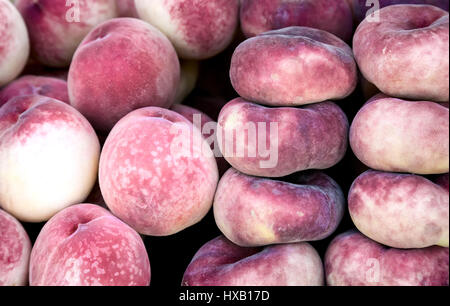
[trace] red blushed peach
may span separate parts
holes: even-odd
[[[310,169],[327,169],[340,161],[346,152],[348,140],[348,121],[344,112],[333,102],[318,103],[297,108],[290,107],[268,108],[238,98],[225,105],[219,116],[218,127],[218,140],[220,149],[224,157],[233,167],[242,172],[251,175],[269,177],[282,177],[300,171]]]
[[[147,286],[150,282],[150,264],[145,246],[138,233],[103,208],[90,204],[80,204],[65,209],[57,214],[44,225],[32,249],[30,263],[30,286]]]
[[[103,132],[109,131],[119,119],[135,109],[147,106],[156,106],[168,108],[174,101],[180,78],[180,65],[175,51],[169,40],[154,27],[140,20],[133,18],[118,18],[101,24],[88,34],[75,53],[69,72],[68,82],[70,102],[76,108],[93,124],[94,128]]]
[[[374,171],[370,171],[364,173],[355,180],[350,190],[348,200],[349,211],[352,219],[357,228],[366,236],[385,245],[397,248],[422,248],[434,245],[449,247],[449,192],[440,186],[420,176],[405,174],[398,174]]]
[[[185,272],[182,283],[183,286],[321,286],[324,282],[322,261],[314,248],[309,243],[300,243],[271,246],[264,248],[244,248],[236,245],[221,236],[203,245],[196,254]]]
[[[327,284],[331,286],[449,286],[449,249],[437,246],[421,249],[410,249],[406,250],[389,248],[375,242],[355,231],[349,231],[338,236],[332,241],[325,255],[325,271]]]
[[[377,9],[392,5],[403,4],[424,4],[433,5],[439,7],[444,10],[449,11],[449,0],[377,0],[377,7],[374,6],[373,1],[369,2],[366,0],[347,0],[352,8],[356,22],[359,24],[364,18],[365,20],[366,15],[374,13]]]
[[[373,18],[367,19],[360,24],[354,36],[353,45],[354,54],[360,69],[365,78],[387,95],[414,100],[428,100],[440,102],[449,101],[449,17],[447,12],[434,6],[426,5],[396,5],[386,7],[378,11],[378,21]]]
[[[51,77],[37,76],[27,75],[29,76],[24,76],[12,82],[7,86],[0,91],[0,107],[12,98],[20,96],[29,95],[40,95],[50,97],[59,100],[63,102],[69,103],[67,84],[67,82],[63,80]]]
[[[326,238],[334,232],[343,216],[345,199],[338,184],[325,174],[318,172],[304,173],[296,175],[288,182],[278,181],[248,176],[230,168],[220,180],[214,202],[214,214],[217,225],[224,235],[233,242],[241,246],[257,246],[273,244],[320,240]]]
[[[239,0],[135,0],[136,7],[139,17],[153,25],[162,31],[171,41],[175,47],[180,57],[186,59],[195,59],[199,60],[211,57],[223,51],[230,43],[238,24],[239,6]]]
[[[357,85],[357,70],[352,51],[349,46],[337,37],[325,31],[304,27],[290,27],[284,29],[267,32],[247,40],[240,44],[234,52],[231,63],[230,76],[233,87],[241,97],[254,102],[268,105],[279,106],[301,105],[333,99],[341,99],[351,94]]]
[[[142,234],[158,236],[172,235],[200,221],[207,213],[211,207],[218,180],[218,172],[216,162],[209,146],[198,129],[182,115],[172,111],[155,107],[149,107],[133,111],[118,122],[107,138],[101,156],[99,178],[100,186],[105,202],[111,211]]]
[[[436,103],[425,101],[409,101],[382,96],[376,96],[363,107],[355,117],[350,129],[350,144],[356,156],[365,164],[373,169],[392,172],[407,172],[419,174],[440,174],[449,172],[449,109]]]
[[[99,142],[94,130],[85,118],[72,107],[60,101],[47,97],[34,95],[13,98],[0,108],[0,206],[20,220],[30,222],[39,222],[47,220],[57,212],[70,205],[82,202],[88,195],[96,180],[100,149]]]
[[[0,0],[0,87],[15,79],[26,65],[30,50],[29,39],[25,23],[20,14],[14,6],[9,0]]]
[[[69,66],[73,55],[77,47],[87,33],[94,27],[102,22],[112,18],[117,17],[117,10],[115,0],[79,0],[75,1],[57,0],[16,0],[16,6],[21,13],[27,25],[30,37],[32,56],[43,64],[55,67],[64,67]]]
[[[28,274],[29,260],[31,248],[31,242],[26,232],[21,224],[13,217],[4,211],[0,209],[0,286],[22,286],[28,284]]]
[[[175,100],[174,104],[178,104],[182,103],[186,98],[194,89],[196,85],[198,79],[199,73],[199,64],[197,61],[189,60],[182,60],[180,63],[180,81]]]
[[[326,0],[241,0],[241,6],[240,17],[242,30],[247,37],[255,36],[267,31],[293,26],[302,26],[320,29],[331,33],[346,41],[350,41],[353,33],[353,19],[351,7],[346,1]]]
[[[116,0],[116,3],[119,17],[131,17],[138,18],[138,16],[134,0]]]

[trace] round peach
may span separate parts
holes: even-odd
[[[178,104],[182,103],[186,98],[194,89],[196,85],[198,79],[199,73],[199,64],[197,61],[189,60],[182,60],[180,63],[180,82],[177,91],[174,104]]]
[[[207,213],[211,207],[218,180],[218,172],[216,162],[209,146],[198,129],[182,115],[172,111],[155,107],[149,107],[133,111],[118,122],[107,138],[101,155],[99,177],[100,186],[105,202],[112,212],[142,234],[158,236],[172,235],[200,221]]]
[[[77,47],[87,33],[94,27],[102,22],[117,16],[116,0],[79,0],[75,1],[59,0],[16,0],[16,6],[21,13],[27,25],[30,37],[32,56],[43,64],[55,67],[65,67],[69,66],[73,55]]]
[[[186,59],[195,59],[199,60],[211,57],[221,52],[230,44],[238,24],[239,6],[239,0],[154,0],[150,1],[144,0],[135,0],[136,7],[139,17],[153,25],[162,31],[171,41],[175,47],[180,57]]]
[[[46,223],[39,234],[31,253],[30,264],[30,286],[147,286],[150,282],[150,264],[145,246],[138,233],[103,208],[92,204],[79,204],[65,209],[57,214]]]
[[[362,73],[366,79],[387,95],[414,100],[428,100],[440,102],[449,101],[449,16],[447,12],[437,7],[429,5],[393,5],[379,10],[378,20],[372,18],[364,20],[359,26],[354,36],[353,47],[355,58]]]
[[[187,286],[321,286],[324,282],[322,261],[314,248],[309,243],[301,243],[280,245],[263,248],[244,248],[233,244],[224,237],[220,236],[210,241],[200,248],[186,270],[183,278],[182,285]]]
[[[86,119],[72,107],[60,101],[47,97],[36,95],[13,98],[0,108],[0,206],[20,220],[30,222],[39,222],[47,220],[57,212],[70,205],[82,202],[89,194],[96,180],[100,148],[98,139],[93,129]]]
[[[217,225],[224,235],[230,240],[240,246],[257,246],[273,244],[320,240],[326,238],[334,232],[343,216],[345,200],[342,191],[335,181],[323,173],[318,172],[304,173],[296,175],[288,182],[278,181],[248,176],[230,168],[220,180],[214,202],[214,214]]]
[[[356,156],[365,164],[373,169],[392,172],[407,172],[419,174],[439,174],[449,172],[449,109],[437,103],[425,101],[409,101],[382,96],[376,96],[363,106],[354,119],[350,129],[350,144]]]
[[[21,224],[12,216],[0,209],[0,286],[25,286],[28,282],[28,274],[29,260],[31,249],[31,242],[26,232]]]
[[[391,247],[400,248],[422,248],[434,245],[449,247],[449,192],[440,186],[422,177],[416,175],[388,173],[369,170],[358,177],[354,182],[350,190],[348,200],[349,211],[352,219],[357,228],[366,236],[378,242]]]
[[[330,243],[325,255],[325,269],[327,285],[332,286],[449,286],[449,249],[437,246],[421,249],[408,249],[408,250],[389,248],[375,242],[355,231],[349,231],[338,236]]]
[[[131,17],[138,18],[138,16],[134,0],[116,0],[116,3],[119,17]]]
[[[320,29],[331,33],[346,41],[350,41],[353,33],[353,19],[351,7],[346,1],[326,0],[241,0],[241,6],[240,17],[242,30],[247,37],[255,36],[267,31],[293,26],[302,26]]]
[[[175,50],[168,39],[154,27],[140,20],[133,18],[118,18],[106,22],[98,26],[86,36],[74,56],[69,72],[68,82],[70,102],[76,108],[93,124],[94,128],[103,132],[109,131],[119,119],[135,109],[147,106],[169,107],[174,101],[180,77],[180,66]]]
[[[352,51],[348,45],[333,34],[320,30],[304,27],[290,27],[279,30],[270,31],[249,39],[240,44],[235,51],[231,61],[230,76],[233,87],[241,97],[254,102],[268,105],[281,106],[301,105],[333,99],[341,99],[351,94],[357,85],[357,70]]]
[[[220,149],[224,157],[233,167],[242,172],[251,175],[269,177],[282,177],[299,171],[311,169],[325,169],[331,167],[340,161],[346,152],[348,140],[348,121],[344,112],[334,102],[326,102],[307,105],[300,108],[289,107],[270,108],[262,106],[237,98],[223,107],[218,119],[218,140]]]
[[[66,81],[56,78],[51,77],[27,75],[20,78],[12,82],[0,91],[0,107],[14,97],[29,95],[40,95],[50,97],[64,102],[69,103],[67,83]]]
[[[20,73],[26,65],[30,50],[29,39],[25,23],[20,14],[14,6],[9,0],[0,0],[0,87],[15,79]]]

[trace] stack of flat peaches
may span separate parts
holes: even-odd
[[[0,0],[0,286],[146,286],[163,275],[151,273],[150,259],[155,250],[148,237],[167,239],[197,228],[206,234],[183,236],[184,245],[171,245],[170,252],[186,264],[181,271],[162,256],[151,260],[152,267],[165,266],[165,277],[185,286],[449,286],[449,0]]]

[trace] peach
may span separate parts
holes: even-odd
[[[11,215],[0,209],[0,286],[23,286],[28,284],[28,274],[29,260],[31,249],[31,242],[23,226]]]
[[[365,78],[387,95],[414,100],[429,100],[439,102],[449,101],[449,16],[447,12],[437,7],[429,5],[393,5],[379,10],[378,20],[367,19],[360,24],[354,36],[353,45],[354,54],[359,67]]]
[[[302,26],[320,29],[331,33],[346,41],[350,41],[353,33],[353,24],[352,9],[346,1],[326,0],[242,0],[240,16],[242,30],[247,37],[252,37],[271,30],[279,29],[291,26]]]
[[[179,82],[180,74],[179,60],[173,47],[170,42],[162,33],[152,26],[140,20],[133,18],[118,18],[106,22],[98,26],[87,35],[75,53],[69,72],[68,82],[70,102],[76,108],[90,121],[97,130],[104,132],[108,132],[118,120],[133,110],[147,106],[156,106],[168,108],[174,101]]]
[[[27,25],[30,37],[32,56],[43,64],[55,67],[64,67],[69,66],[73,55],[77,47],[87,33],[97,25],[111,18],[117,17],[117,10],[115,0],[79,0],[75,1],[57,0],[16,0],[16,6],[21,13]]]
[[[116,0],[116,3],[119,17],[131,17],[138,18],[138,16],[134,0]]]
[[[179,104],[183,102],[187,97],[194,89],[196,85],[199,74],[199,64],[197,61],[189,60],[182,60],[180,63],[180,81],[176,96],[174,104]]]
[[[239,0],[154,0],[150,1],[146,0],[134,0],[139,17],[153,25],[162,31],[171,41],[175,47],[180,57],[186,59],[195,59],[199,60],[211,57],[223,51],[230,43],[238,24],[239,6]]]
[[[106,204],[112,212],[142,234],[158,236],[172,235],[200,221],[207,213],[211,207],[218,180],[218,172],[216,162],[210,147],[198,129],[193,126],[188,120],[178,113],[158,107],[147,107],[132,112],[119,121],[108,136],[101,154],[99,176],[100,187]]]
[[[15,79],[20,73],[26,65],[30,50],[29,39],[25,23],[20,14],[14,6],[9,0],[0,0],[0,87]]]
[[[32,222],[39,222],[47,220],[57,212],[67,206],[81,202],[88,196],[96,180],[100,148],[98,139],[92,127],[80,113],[70,106],[52,98],[36,95],[13,98],[0,108],[0,206],[21,221]]]
[[[355,231],[349,231],[336,237],[329,246],[325,256],[325,271],[327,284],[331,286],[449,286],[449,249],[435,246],[422,249],[408,249],[408,250],[389,248],[375,242]]]
[[[195,255],[184,274],[182,285],[187,286],[321,286],[324,282],[322,261],[314,248],[309,243],[299,243],[271,246],[264,248],[245,248],[237,246],[221,235],[202,246]]]
[[[30,95],[36,95],[34,94],[50,97],[59,100],[63,102],[69,103],[67,84],[67,82],[63,80],[51,77],[27,75],[20,78],[12,82],[7,86],[0,91],[0,107],[12,98],[19,96]]]
[[[354,182],[349,192],[348,201],[349,212],[354,223],[361,233],[382,244],[397,248],[422,248],[437,245],[445,247],[449,247],[449,191],[421,176],[406,174],[396,174],[369,170],[358,177]]]
[[[449,172],[449,109],[436,103],[425,101],[409,101],[377,95],[373,100],[365,104],[355,117],[350,129],[350,144],[356,156],[369,167],[377,170],[395,172],[409,172],[419,174],[439,174]]]
[[[287,182],[247,176],[233,169],[229,169],[220,180],[214,202],[214,214],[217,225],[224,235],[232,242],[243,247],[307,241],[322,240],[334,232],[343,216],[345,200],[342,191],[335,181],[323,173],[315,172],[297,174]]]
[[[30,286],[147,286],[150,282],[150,263],[144,243],[138,233],[103,208],[92,204],[80,204],[65,209],[57,214],[46,223],[39,234],[31,253],[30,264]]]
[[[220,149],[224,157],[233,167],[242,172],[250,175],[270,177],[282,177],[298,171],[310,169],[326,169],[338,163],[343,157],[347,148],[348,121],[344,112],[334,102],[326,102],[309,105],[298,108],[291,107],[269,108],[248,102],[240,97],[226,104],[219,115],[218,128],[218,140]]]
[[[352,9],[357,23],[360,23],[366,16],[366,15],[374,13],[377,9],[392,5],[403,4],[424,4],[433,5],[439,7],[444,10],[449,11],[449,0],[377,0],[377,4],[376,8],[372,3],[367,2],[367,0],[348,0]]]
[[[348,45],[337,37],[325,31],[304,27],[290,27],[279,30],[270,31],[246,40],[237,47],[231,60],[230,76],[233,87],[242,98],[258,103],[276,106],[287,106],[308,104],[333,99],[341,99],[351,94],[357,85],[357,70],[352,51]]]

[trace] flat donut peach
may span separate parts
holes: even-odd
[[[187,268],[182,281],[182,286],[322,286],[324,281],[322,261],[315,249],[309,243],[299,243],[271,246],[264,248],[243,248],[232,243],[224,237],[220,236],[210,241],[200,248]]]
[[[325,255],[325,269],[327,285],[332,286],[449,286],[449,249],[435,246],[421,249],[401,249],[389,248],[374,241],[355,231],[348,231],[336,237],[330,244]]]
[[[269,177],[282,177],[300,171],[310,169],[325,169],[331,167],[340,161],[346,152],[348,137],[348,121],[344,112],[334,102],[325,102],[308,105],[299,108],[289,107],[269,108],[249,102],[241,98],[237,98],[223,107],[220,113],[218,123],[218,138],[220,150],[225,158],[233,167],[242,172],[251,175]]]
[[[355,225],[363,234],[380,243],[394,248],[422,248],[437,245],[445,247],[449,247],[449,194],[448,190],[423,177],[417,175],[382,172],[369,170],[358,177],[354,182],[350,190],[348,198],[348,204],[350,215]]]
[[[233,242],[243,247],[320,240],[325,238],[334,232],[343,216],[345,200],[342,191],[335,181],[323,173],[315,172],[297,174],[288,182],[267,179],[248,176],[239,172],[232,168],[225,173],[219,183],[214,202],[214,214],[217,225],[224,235]]]
[[[339,38],[330,33],[321,30],[304,27],[290,27],[267,32],[252,38],[248,39],[239,45],[232,56],[230,76],[233,87],[238,93],[243,98],[257,103],[276,106],[288,106],[308,104],[333,99],[341,99],[352,93],[357,83],[357,70],[351,48]]]
[[[426,101],[410,101],[381,96],[376,96],[363,106],[354,119],[350,129],[350,144],[357,158],[371,168],[377,170],[393,172],[406,172],[420,174],[440,174],[449,172],[449,109],[437,103]]]
[[[367,19],[360,24],[354,36],[353,43],[354,54],[359,67],[365,78],[372,83],[384,93],[391,96],[414,100],[429,100],[439,102],[449,101],[449,16],[447,12],[437,7],[429,5],[392,5],[379,10],[379,21]]]

